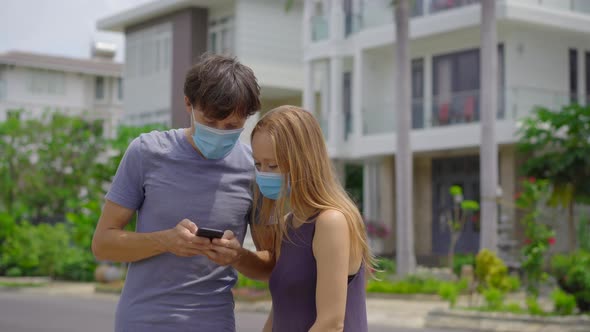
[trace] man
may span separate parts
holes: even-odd
[[[184,87],[186,110],[191,116],[191,128],[143,134],[130,144],[116,173],[94,235],[92,247],[96,257],[101,260],[131,262],[116,313],[115,328],[116,332],[131,331],[235,331],[232,290],[237,278],[233,266],[252,278],[267,279],[272,267],[269,252],[253,253],[241,248],[252,207],[251,183],[254,169],[250,148],[237,141],[248,117],[260,109],[259,88],[252,70],[229,57],[206,55],[187,74]],[[213,241],[195,235],[199,227],[215,228],[225,231],[222,239]],[[137,211],[138,217],[135,233],[122,230]]]

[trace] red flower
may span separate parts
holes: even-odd
[[[531,183],[535,183],[536,182],[536,178],[534,177],[529,177],[529,182]]]
[[[554,237],[550,237],[548,240],[548,244],[550,245],[554,245],[556,243],[556,239]]]
[[[515,200],[517,200],[521,197],[522,193],[523,192],[516,192],[514,196]]]
[[[532,240],[528,238],[527,237],[524,241],[525,245],[526,243],[527,245],[532,243]]]

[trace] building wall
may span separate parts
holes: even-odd
[[[93,118],[107,118],[111,119],[113,115],[118,115],[121,110],[121,101],[118,97],[118,79],[114,77],[103,77],[104,87],[102,100],[96,100],[95,89],[96,76],[78,73],[42,70],[25,67],[4,67],[1,72],[5,90],[4,95],[0,102],[0,121],[5,120],[7,110],[22,109],[26,111],[23,118],[40,117],[45,110],[56,111],[77,115],[84,113]]]
[[[272,86],[300,90],[303,85],[302,60],[303,56],[301,27],[302,23],[302,13],[301,4],[297,2],[290,12],[285,12],[284,2],[269,0],[242,0],[236,2],[235,32],[236,48],[235,52],[239,59],[254,70],[261,86]]]
[[[417,256],[426,256],[431,254],[432,250],[432,224],[433,220],[432,211],[432,158],[428,157],[415,157],[414,162],[414,183],[413,181],[414,213],[415,247]]]
[[[126,123],[136,125],[148,123],[159,122],[170,124],[170,116],[172,84],[172,35],[173,27],[171,22],[161,22],[127,32],[125,41],[126,49],[126,58],[124,88],[125,93],[124,104]]]

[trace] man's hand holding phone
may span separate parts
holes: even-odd
[[[165,235],[161,242],[166,252],[169,252],[182,257],[189,257],[199,255],[207,255],[207,252],[212,249],[212,244],[210,239],[203,237],[195,236],[195,233],[199,230],[195,223],[187,219],[184,219],[173,228],[165,232]]]

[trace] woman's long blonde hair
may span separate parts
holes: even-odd
[[[275,201],[262,197],[259,188],[255,185],[254,202],[259,202],[253,212],[253,235],[261,247],[273,250],[277,258],[280,254],[281,242],[286,238],[289,225],[284,217],[288,206],[296,218],[301,219],[307,218],[304,207],[319,212],[331,209],[339,211],[345,216],[350,231],[351,247],[351,254],[357,257],[362,255],[366,270],[370,270],[374,264],[374,258],[369,250],[364,222],[356,205],[349,197],[338,180],[328,155],[322,132],[318,122],[311,113],[295,106],[281,106],[270,111],[259,120],[252,133],[252,139],[258,133],[264,132],[269,135],[273,145],[275,157],[284,179],[279,199]],[[273,239],[265,244],[264,239]]]

